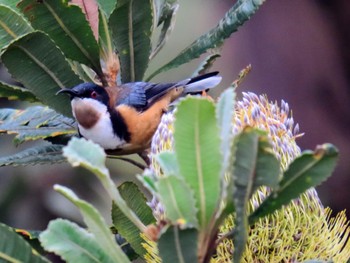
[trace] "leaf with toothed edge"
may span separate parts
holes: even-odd
[[[14,141],[16,145],[20,144],[26,141],[44,139],[51,137],[55,137],[63,135],[71,135],[76,134],[75,121],[62,115],[57,113],[49,108],[40,106],[33,106],[35,107],[30,107],[24,110],[15,110],[13,114],[1,122],[0,123],[0,133],[12,134],[16,134]],[[1,108],[0,113],[4,110]],[[5,108],[5,113],[7,110]]]
[[[79,198],[73,191],[68,188],[59,185],[55,185],[54,189],[65,197],[75,205],[80,211],[83,217],[84,221],[87,226],[89,230],[94,236],[96,240],[104,250],[108,252],[109,257],[111,258],[113,262],[130,263],[129,259],[127,257],[123,252],[121,248],[117,245],[111,232],[101,214],[92,205],[85,201]]]
[[[147,201],[144,195],[135,183],[131,182],[126,182],[118,187],[118,189],[122,197],[125,201],[130,209],[134,211],[135,213],[146,226],[151,224],[155,222],[154,216],[153,216],[151,208],[147,205],[146,201]],[[142,246],[143,240],[140,235],[141,233],[139,229],[135,227],[133,223],[126,217],[113,201],[112,210],[112,219],[114,227],[117,229],[119,234],[128,242],[138,255],[143,257],[146,253],[146,249]]]
[[[28,90],[24,88],[8,84],[0,81],[0,98],[6,98],[9,100],[16,100],[32,102],[38,102],[38,100],[34,95],[33,93],[32,93]]]
[[[221,151],[223,155],[223,159],[222,176],[227,170],[229,166],[229,163],[231,159],[231,149],[233,141],[232,122],[234,112],[235,98],[235,93],[233,88],[227,88],[220,96],[218,102],[216,106],[216,117],[220,131],[221,147]]]
[[[198,227],[197,211],[195,204],[194,193],[181,177],[173,175],[168,174],[168,175],[160,178],[156,183],[157,193],[159,197],[159,200],[164,207],[165,212],[167,219],[171,220],[172,224],[184,225],[194,227]]]
[[[218,51],[217,51],[212,54],[208,55],[198,67],[194,72],[192,75],[192,77],[197,77],[195,76],[202,75],[208,73],[210,69],[213,65],[217,58],[221,57],[221,56]]]
[[[274,211],[287,204],[293,199],[297,197],[308,189],[318,185],[329,177],[334,170],[338,157],[338,151],[336,147],[330,144],[324,144],[319,146],[318,146],[314,152],[310,151],[305,151],[291,163],[285,172],[278,186],[249,217],[249,223],[252,224],[262,217],[274,212]]]
[[[151,59],[156,56],[158,52],[162,49],[173,30],[175,25],[175,19],[177,11],[179,7],[178,1],[174,0],[169,0],[167,1],[163,1],[163,3],[158,3],[158,6],[154,7],[156,8],[157,18],[158,23],[157,21],[158,26],[162,25],[161,31],[156,45],[152,52],[150,56],[150,60]]]
[[[49,261],[43,257],[37,254],[27,242],[11,228],[4,224],[0,223],[0,262],[9,262],[18,263],[22,262],[39,263],[45,262],[48,263]]]
[[[176,157],[178,162],[180,173],[184,180],[194,192],[198,213],[199,229],[206,229],[211,222],[212,217],[218,209],[218,204],[220,196],[221,184],[220,175],[221,169],[222,155],[220,151],[220,145],[219,130],[215,115],[215,105],[210,101],[204,98],[196,97],[188,97],[180,102],[177,108],[174,126],[174,141]]]
[[[206,52],[210,49],[219,47],[224,41],[227,38],[241,26],[245,22],[250,18],[265,1],[266,0],[239,0],[228,10],[223,19],[221,19],[216,27],[212,29],[208,32],[200,37],[186,48],[176,57],[165,65],[160,68],[150,75],[147,79],[148,81],[160,73],[177,67],[194,59]]]
[[[40,241],[45,250],[60,256],[67,262],[86,263],[92,263],[103,262],[110,263],[115,262],[110,256],[108,251],[103,247],[100,244],[92,234],[83,228],[74,223],[67,220],[57,219],[50,222],[47,229],[40,234]]]
[[[63,154],[67,159],[73,166],[80,166],[84,167],[88,169],[95,174],[106,190],[113,201],[131,222],[142,231],[146,230],[144,225],[132,210],[129,209],[126,203],[115,186],[115,184],[111,178],[109,171],[105,165],[106,155],[103,148],[96,144],[83,138],[72,138],[68,144],[63,150]]]
[[[177,226],[169,226],[162,234],[157,243],[158,243],[159,254],[163,262],[179,263],[192,262],[198,262],[197,253],[198,246],[197,242],[198,238],[198,231],[193,228],[181,229]]]
[[[68,4],[67,1],[47,0],[43,1],[29,0],[22,0],[18,6],[22,12],[28,19],[33,27],[44,32],[50,36],[50,37],[62,51],[66,57],[75,60],[92,68],[100,78],[103,78],[103,73],[100,65],[99,56],[99,48],[97,42],[81,8],[75,5]]]
[[[248,236],[248,224],[247,207],[249,203],[249,200],[257,188],[264,185],[273,188],[276,186],[278,181],[280,170],[279,162],[275,156],[271,145],[269,144],[266,132],[247,127],[235,138],[235,143],[233,146],[235,150],[235,157],[233,167],[233,172],[231,180],[233,184],[233,200],[234,202],[236,215],[235,220],[235,226],[233,234],[233,238],[235,246],[234,255],[233,253],[234,262],[239,262],[244,252]]]
[[[12,155],[0,158],[0,166],[22,166],[27,165],[46,164],[50,164],[62,162],[66,161],[62,154],[63,145],[42,145],[40,146],[35,146]]]
[[[71,68],[62,53],[46,34],[38,31],[34,31],[12,42],[5,50],[1,57],[2,61],[14,79],[20,82],[42,102],[51,108],[69,117],[72,117],[69,96],[56,96],[56,94],[61,88],[72,87],[82,82]]]
[[[123,83],[138,81],[142,80],[149,63],[149,55],[151,51],[151,36],[153,24],[153,6],[150,0],[120,0],[117,4],[117,8],[114,10],[109,19],[109,25],[111,29],[114,43],[119,55],[121,67],[121,79]]]
[[[0,0],[0,50],[5,47],[9,44],[15,39],[33,31],[32,27],[29,24],[26,20],[13,9],[11,7],[5,6]]]

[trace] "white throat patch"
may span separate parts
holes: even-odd
[[[96,100],[88,98],[80,99],[82,98],[74,98],[71,102],[72,107],[73,115],[76,119],[76,116],[74,110],[77,106],[82,107],[93,107],[96,111],[100,113],[100,117],[98,121],[97,121],[95,125],[88,129],[85,128],[78,123],[79,130],[81,135],[85,138],[90,140],[98,144],[102,147],[107,150],[111,150],[121,148],[126,142],[118,137],[114,132],[110,116],[110,114],[107,109],[106,105]]]

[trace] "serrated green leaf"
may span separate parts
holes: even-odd
[[[101,10],[106,14],[107,20],[115,8],[116,6],[117,0],[97,0],[98,5],[100,10]]]
[[[225,15],[219,22],[216,27],[212,29],[208,32],[200,37],[186,48],[176,57],[165,65],[160,68],[150,75],[151,76],[147,79],[151,79],[158,74],[165,71],[175,68],[196,58],[211,49],[219,47],[223,42],[245,22],[250,18],[265,1],[266,0],[238,0],[228,11]]]
[[[180,176],[179,166],[178,165],[175,153],[173,152],[165,151],[156,155],[155,158],[157,162],[160,166],[162,170],[165,175],[173,175]]]
[[[176,157],[178,161],[180,172],[186,182],[194,192],[196,203],[198,210],[198,219],[200,228],[205,229],[208,225],[212,217],[217,210],[220,194],[220,188],[221,184],[220,175],[222,156],[220,152],[220,146],[219,131],[215,116],[215,107],[213,103],[206,99],[195,97],[189,97],[178,104],[174,126],[174,140]]]
[[[108,170],[105,165],[106,155],[103,149],[98,145],[94,143],[83,138],[72,138],[72,139],[67,146],[63,148],[63,154],[67,159],[73,166],[82,166],[88,169],[96,175],[110,196],[113,201],[117,204],[119,208],[129,219],[137,227],[144,233],[145,228],[144,224],[140,220],[135,214],[134,212],[129,209],[126,203],[115,186],[114,182],[111,178]]]
[[[55,185],[54,189],[64,196],[74,204],[80,211],[83,217],[84,221],[88,228],[91,233],[95,236],[96,240],[100,245],[100,247],[107,251],[109,255],[113,262],[129,263],[130,262],[126,255],[122,252],[121,248],[117,245],[112,234],[107,226],[107,224],[104,220],[100,213],[90,204],[83,200],[77,197],[75,193],[69,189],[65,187],[59,185]]]
[[[193,192],[181,177],[176,176],[172,175],[168,175],[159,179],[156,183],[156,186],[159,199],[164,208],[167,219],[170,219],[173,224],[178,225],[186,225],[192,227],[198,227],[197,212],[199,211],[196,209],[195,202]]]
[[[233,199],[234,201],[236,214],[235,221],[235,228],[233,234],[233,236],[235,247],[233,258],[235,262],[239,262],[244,252],[248,236],[248,223],[247,210],[250,198],[254,192],[258,187],[263,185],[273,187],[277,184],[280,170],[278,161],[273,153],[272,147],[268,142],[268,138],[266,133],[261,131],[252,129],[248,127],[236,137],[236,145],[234,146],[236,150],[233,168],[232,182],[234,183]]]
[[[177,226],[170,226],[161,236],[158,242],[159,254],[162,259],[162,262],[167,263],[177,263],[198,262],[197,253],[198,246],[197,242],[198,238],[198,233],[196,229],[186,229],[182,230]]]
[[[63,145],[41,145],[39,146],[35,146],[12,155],[3,157],[0,158],[0,166],[7,166],[11,165],[13,166],[26,165],[47,164],[51,164],[65,161],[65,159],[62,155],[62,151]]]
[[[1,57],[3,62],[13,77],[20,82],[38,98],[42,102],[51,108],[67,116],[72,116],[69,98],[66,96],[57,96],[55,95],[61,88],[72,87],[82,82],[74,73],[70,67],[62,53],[50,39],[47,35],[41,32],[34,32],[26,35],[13,42],[5,51]]]
[[[27,262],[34,263],[49,262],[44,258],[39,255],[33,250],[32,250],[31,246],[11,228],[1,223],[0,224],[0,262],[9,262],[16,263]]]
[[[137,185],[131,182],[126,182],[119,186],[118,188],[121,195],[130,209],[134,212],[143,223],[145,225],[149,225],[155,222],[152,212],[151,208],[147,205],[147,201],[143,193],[139,189]],[[146,254],[146,251],[142,245],[143,240],[140,235],[140,230],[136,228],[132,222],[125,216],[115,203],[113,203],[112,210],[112,218],[113,224],[120,234],[127,240],[138,255],[143,256]]]
[[[4,109],[0,109],[0,123],[2,123],[10,118],[11,118],[18,113],[18,110],[14,109],[6,108],[2,108]]]
[[[32,140],[45,139],[45,138],[76,133],[75,122],[74,120],[66,117],[46,107],[34,106],[35,107],[30,107],[25,110],[17,110],[15,114],[0,123],[0,133],[16,134],[14,141],[17,145],[26,141]]]
[[[16,12],[11,8],[4,5],[0,2],[0,50],[6,46],[12,41],[17,38],[22,36],[32,31],[34,31],[33,30],[26,20],[25,20]]]
[[[221,94],[216,107],[216,117],[219,129],[220,129],[221,151],[223,156],[222,169],[222,177],[229,167],[229,163],[231,159],[231,151],[233,140],[232,123],[234,111],[235,99],[235,93],[233,88],[228,88]]]
[[[156,6],[157,12],[157,25],[159,26],[162,24],[161,32],[160,33],[157,43],[150,56],[150,60],[151,59],[162,49],[173,30],[175,25],[175,19],[177,11],[179,7],[178,1],[174,0],[170,0],[168,1],[164,1],[160,5],[162,6]]]
[[[0,98],[6,98],[9,100],[18,100],[32,102],[38,102],[38,100],[29,90],[16,86],[5,83],[4,83],[0,81]]]
[[[138,81],[142,80],[145,72],[148,66],[151,49],[151,36],[153,24],[153,13],[151,0],[123,0],[118,2],[117,7],[110,16],[109,23],[113,36],[113,40],[119,55],[121,66],[121,79],[123,83]]]
[[[279,183],[278,188],[269,195],[265,200],[249,217],[249,223],[253,224],[257,219],[272,213],[284,205],[288,204],[291,200],[297,197],[308,189],[318,185],[329,177],[334,170],[338,157],[338,151],[332,144],[324,144],[317,147],[314,152],[308,151],[303,152],[301,156],[295,159],[289,166],[282,179]]]
[[[22,12],[28,19],[33,27],[48,34],[50,37],[62,51],[66,57],[75,60],[92,68],[96,72],[99,77],[103,79],[103,73],[100,65],[99,56],[99,48],[92,31],[80,7],[73,5],[68,5],[67,1],[47,0],[43,1],[29,0],[22,0],[19,5]]]
[[[221,56],[218,51],[217,51],[212,54],[208,55],[198,67],[194,72],[192,75],[192,77],[196,77],[196,76],[204,74],[208,72],[213,65],[217,58],[221,57]]]
[[[110,252],[105,249],[96,239],[95,236],[90,233],[76,224],[67,220],[57,219],[50,222],[47,229],[40,234],[40,241],[46,250],[61,256],[66,262],[86,263],[99,262],[115,262],[109,257]]]

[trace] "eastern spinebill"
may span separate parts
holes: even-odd
[[[113,150],[114,153],[121,154],[125,154],[140,153],[150,147],[151,140],[161,120],[162,114],[167,111],[170,104],[180,97],[189,94],[197,93],[214,87],[220,83],[221,79],[217,72],[213,72],[207,74],[173,83],[155,83],[139,82],[127,83],[111,88],[105,88],[93,83],[82,83],[70,89],[62,89],[57,93],[68,93],[71,98],[71,103],[73,115],[77,121],[79,134],[85,138],[89,139],[98,144],[106,150]]]

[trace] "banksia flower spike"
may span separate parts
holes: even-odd
[[[242,262],[259,262],[263,263],[284,262],[301,262],[309,259],[332,260],[336,262],[346,262],[350,257],[350,241],[348,240],[350,229],[344,212],[339,213],[336,217],[330,218],[331,210],[323,207],[315,189],[312,188],[286,206],[272,214],[257,221],[249,230],[249,236]],[[279,161],[283,171],[287,169],[290,162],[300,155],[301,151],[296,142],[297,138],[303,135],[299,130],[299,125],[294,123],[288,103],[282,100],[280,105],[276,102],[269,102],[267,96],[258,96],[251,92],[243,93],[243,99],[236,103],[233,124],[233,134],[237,134],[247,126],[258,128],[267,131],[270,140],[275,154]],[[172,150],[173,144],[173,124],[174,118],[172,113],[163,115],[162,122],[153,138],[151,152],[153,156],[162,151]],[[219,229],[219,235],[222,239],[210,261],[212,263],[231,262],[234,248],[233,240],[223,236],[234,229],[234,215],[230,214]],[[255,210],[269,194],[269,190],[265,187],[260,187],[251,199],[248,214]],[[161,262],[154,242],[147,240],[145,247],[148,252],[149,262]],[[154,198],[151,203],[155,215],[159,220],[163,219],[161,204]],[[157,177],[161,177],[162,173],[156,161],[152,159],[151,169]]]

